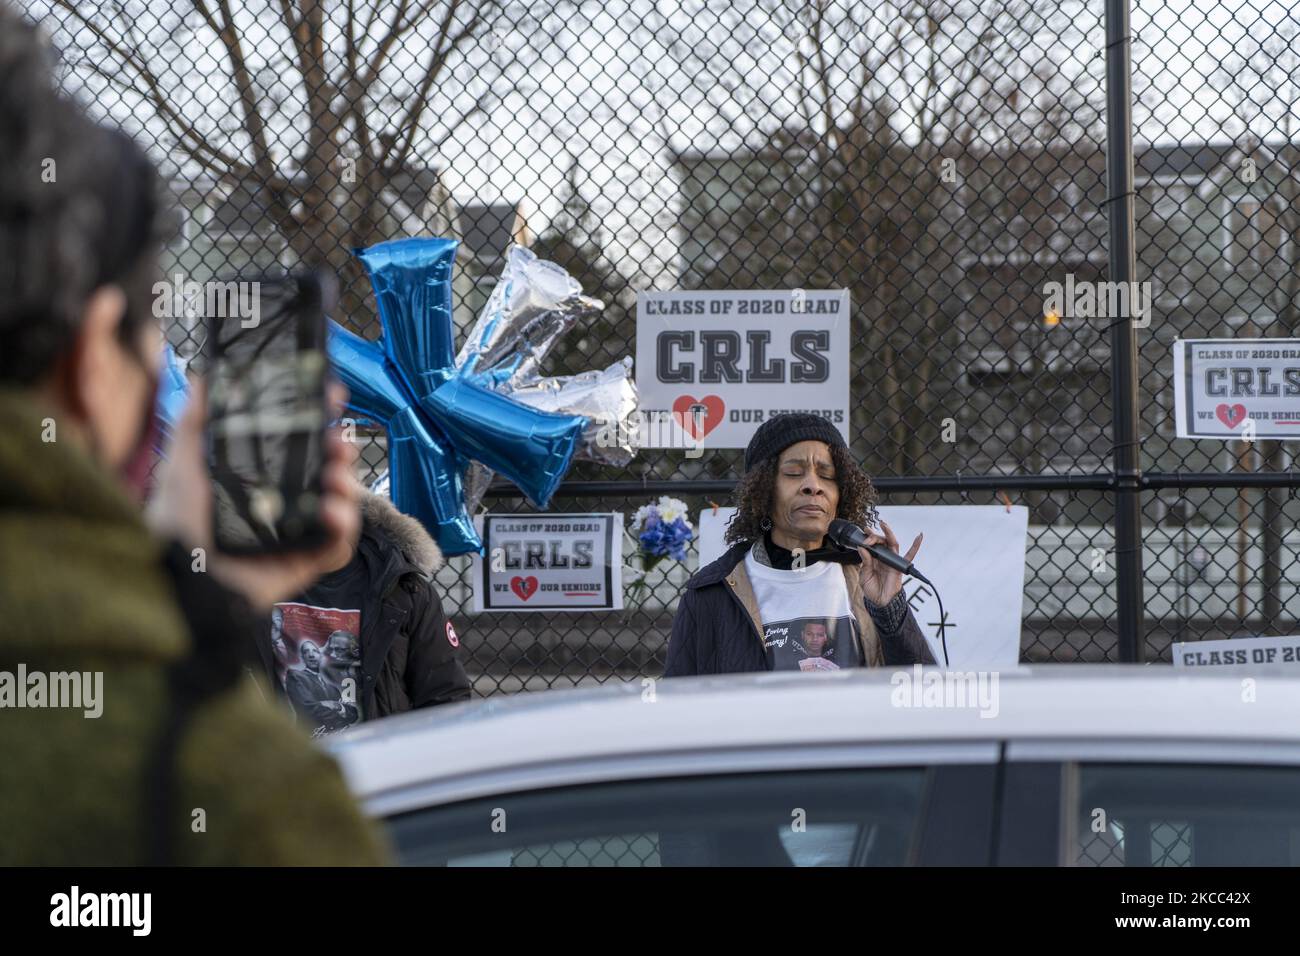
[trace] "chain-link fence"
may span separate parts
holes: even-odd
[[[1026,661],[1167,659],[1171,641],[1294,631],[1297,547],[1293,446],[1279,441],[1195,441],[1175,438],[1171,351],[1175,338],[1295,336],[1300,247],[1295,135],[1299,15],[1285,3],[1135,0],[1131,8],[1131,91],[1125,87],[1126,5],[1052,0],[688,0],[534,4],[462,0],[33,0],[26,7],[66,54],[66,87],[149,144],[175,186],[177,221],[167,269],[196,280],[307,261],[327,262],[342,278],[341,321],[377,336],[373,297],[351,249],[414,233],[461,239],[453,294],[462,334],[484,302],[511,241],[561,263],[608,306],[597,324],[573,331],[550,355],[550,375],[601,368],[634,351],[637,290],[849,288],[853,307],[851,446],[889,504],[1015,502],[1031,510],[1021,648]],[[697,557],[652,570],[650,596],[621,613],[471,613],[468,557],[453,558],[438,580],[482,694],[660,674],[675,603]],[[741,452],[643,451],[623,472],[579,462],[549,510],[628,513],[667,490],[697,511],[727,502]],[[1151,283],[1146,311],[1120,320],[1048,307],[1047,283],[1099,283],[1111,278]],[[497,512],[525,509],[512,485],[495,485],[486,502]],[[369,479],[385,467],[383,434],[370,435],[363,459]],[[196,329],[178,320],[169,335],[183,357],[198,350]],[[1126,230],[1125,156],[1131,131],[1133,231]]]

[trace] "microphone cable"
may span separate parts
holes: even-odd
[[[929,586],[934,591],[939,610],[939,635],[946,669],[950,669],[950,665],[946,643],[946,618],[939,590],[930,580],[913,568],[911,575]]]

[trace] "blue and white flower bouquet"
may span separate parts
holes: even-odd
[[[632,594],[639,602],[649,590],[646,578],[650,570],[666,557],[679,561],[686,560],[687,544],[694,539],[695,533],[685,504],[677,499],[662,495],[657,501],[638,508],[631,520],[629,532],[637,541],[640,570],[633,570]]]

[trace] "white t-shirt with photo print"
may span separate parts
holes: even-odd
[[[832,561],[818,561],[802,569],[782,570],[759,564],[752,550],[745,556],[745,565],[757,600],[764,633],[764,644],[773,670],[831,670],[862,665],[861,645],[856,619],[851,610],[842,565]]]

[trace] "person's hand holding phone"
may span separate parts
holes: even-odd
[[[159,463],[156,488],[147,513],[149,524],[157,534],[176,538],[191,549],[202,548],[206,571],[215,575],[222,584],[242,594],[258,611],[268,611],[276,602],[293,597],[338,563],[340,554],[350,554],[360,534],[361,487],[352,470],[358,449],[343,439],[340,428],[330,428],[325,444],[325,461],[322,473],[321,519],[327,533],[327,541],[311,550],[238,556],[221,553],[213,546],[212,515],[212,488],[206,452],[206,390],[200,385],[193,388],[184,414],[176,428],[166,458]],[[341,384],[331,382],[327,396],[331,417],[341,416],[348,394]]]

